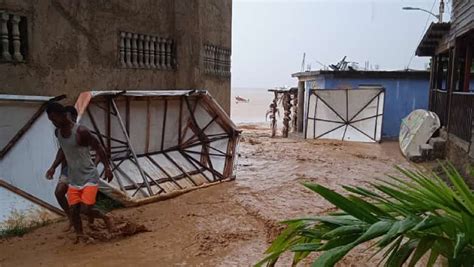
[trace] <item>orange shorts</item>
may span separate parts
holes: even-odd
[[[68,204],[71,206],[79,203],[83,203],[87,205],[94,205],[96,201],[96,196],[98,192],[99,189],[97,185],[91,185],[89,186],[85,186],[84,188],[80,189],[75,188],[70,186],[68,187],[67,196]]]

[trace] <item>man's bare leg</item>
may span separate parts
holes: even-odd
[[[89,214],[88,210],[87,205],[83,204],[81,206],[81,214],[85,215],[87,218],[88,224],[88,228],[92,229],[93,230],[97,230],[97,229],[94,225],[95,217],[93,215]]]
[[[69,231],[71,229],[72,225],[71,215],[70,212],[70,208],[67,201],[66,194],[68,189],[68,185],[66,183],[60,182],[59,182],[56,187],[55,192],[55,196],[59,204],[65,213],[67,217],[68,221],[68,225],[65,231]]]
[[[94,218],[102,219],[107,227],[109,231],[109,232],[113,232],[115,230],[114,227],[113,223],[110,217],[106,215],[99,210],[95,208],[94,209],[94,205],[85,205],[85,211],[90,221],[91,217],[93,221]]]
[[[85,238],[85,236],[83,232],[82,223],[80,215],[81,211],[81,204],[79,203],[71,206],[70,207],[71,217],[74,228],[76,235],[76,239],[74,243],[76,244],[80,242],[80,240]]]

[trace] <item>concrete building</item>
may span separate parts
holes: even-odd
[[[192,88],[207,89],[227,113],[230,109],[230,68],[232,0],[161,0],[147,1],[107,0],[103,1],[87,0],[82,1],[52,0],[37,1],[29,0],[0,0],[0,94],[45,95],[53,96],[67,93],[68,102],[72,103],[80,92],[92,90],[110,90],[187,89]]]
[[[298,78],[298,86],[300,90],[300,98],[303,91],[303,96],[306,100],[309,93],[309,89],[339,89],[356,88],[366,85],[375,85],[385,88],[385,103],[382,133],[382,138],[393,138],[398,137],[400,129],[401,120],[411,112],[416,109],[428,109],[429,89],[429,71],[325,71],[309,71],[296,73],[291,76]],[[302,115],[306,109],[302,104],[299,111]],[[305,117],[299,116],[301,128]]]

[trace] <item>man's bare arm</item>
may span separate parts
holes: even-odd
[[[62,149],[58,149],[54,162],[48,170],[46,174],[46,178],[48,179],[52,179],[55,171],[58,166],[64,161],[65,163],[65,157],[63,152]]]

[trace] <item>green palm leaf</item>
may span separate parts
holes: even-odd
[[[401,266],[408,262],[408,266],[413,266],[431,250],[427,266],[432,266],[440,256],[447,258],[448,266],[471,266],[474,262],[474,196],[461,175],[451,164],[441,165],[449,184],[436,174],[397,168],[402,175],[401,177],[390,176],[388,180],[378,180],[366,188],[359,186],[342,186],[349,194],[345,196],[318,184],[305,184],[303,185],[321,196],[338,208],[336,212],[326,215],[283,221],[288,227],[275,240],[266,252],[266,257],[256,265],[266,264],[273,266],[281,254],[288,250],[295,253],[293,263],[295,265],[313,252],[321,252],[314,262],[312,266],[333,266],[355,247],[370,241],[372,245],[369,247],[378,246],[375,256],[383,251],[382,259],[386,266]]]

